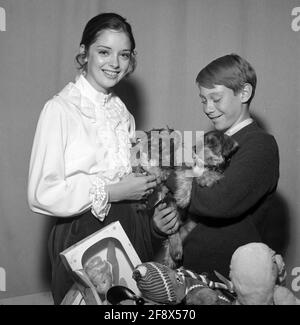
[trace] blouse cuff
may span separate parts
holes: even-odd
[[[108,203],[109,198],[108,193],[106,189],[104,180],[97,176],[89,192],[92,203],[91,211],[94,216],[101,221],[103,221],[109,212],[111,206],[112,205]]]

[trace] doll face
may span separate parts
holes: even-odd
[[[101,32],[96,40],[89,48],[86,60],[87,60],[87,71],[86,78],[95,89],[101,92],[106,93],[120,81],[122,80],[127,73],[130,65],[131,53],[131,45],[129,37],[125,32],[106,29]]]
[[[97,292],[101,294],[105,294],[112,285],[112,276],[110,272],[107,272],[103,274],[99,274],[93,279],[93,283],[96,288]]]
[[[241,93],[234,94],[233,90],[226,87],[222,85],[217,85],[211,89],[205,88],[201,86],[199,88],[200,92],[199,96],[203,105],[203,111],[212,122],[216,130],[225,131],[249,117],[248,107],[242,102]]]

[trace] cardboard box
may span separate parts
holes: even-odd
[[[126,286],[139,296],[140,293],[135,282],[132,278],[132,272],[134,268],[141,263],[140,259],[132,245],[121,224],[117,221],[94,233],[60,253],[60,255],[66,267],[72,274],[79,290],[87,304],[98,304],[100,305],[105,303],[99,296],[95,287],[91,282],[84,269],[85,264],[93,258],[97,256],[100,256],[102,260],[109,262],[112,266],[113,280],[113,285],[121,285]]]

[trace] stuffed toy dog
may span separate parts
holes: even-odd
[[[195,186],[210,187],[217,183],[220,179],[224,177],[223,173],[228,165],[232,156],[238,149],[238,143],[230,137],[219,131],[210,131],[204,135],[204,144],[203,148],[196,148],[194,155],[194,159],[195,163],[193,167],[192,173],[186,169],[176,170],[175,175],[175,183],[174,198],[177,206],[182,209],[186,208],[189,205],[191,197],[192,185],[195,178]],[[181,220],[182,224],[179,231],[174,234],[169,235],[166,245],[165,264],[173,268],[178,266],[182,258],[182,243],[186,237],[196,225],[196,223],[190,219]],[[201,149],[203,154],[203,161],[197,154],[197,152],[201,152]]]
[[[184,164],[181,166],[177,166],[175,160],[175,153],[178,148],[182,148],[181,137],[176,137],[177,133],[172,129],[168,128],[166,129],[153,129],[147,132],[144,138],[139,140],[133,148],[132,160],[133,172],[150,174],[154,175],[160,180],[159,184],[152,195],[143,203],[139,205],[139,209],[150,209],[154,207],[159,203],[167,202],[168,206],[173,206],[177,211],[177,216],[180,220],[181,225],[180,231],[173,234],[169,234],[168,239],[165,244],[164,255],[162,262],[166,265],[172,268],[178,267],[182,258],[182,242],[187,235],[196,225],[192,220],[184,220],[184,210],[190,202],[193,179],[195,178],[197,186],[206,187],[211,187],[223,177],[223,173],[230,161],[231,156],[235,153],[238,148],[238,144],[230,137],[219,131],[211,131],[204,134],[204,139],[203,144],[199,144],[193,148],[193,162],[191,166]],[[172,195],[165,183],[173,176],[176,189]],[[154,141],[153,132],[160,137],[161,141]],[[170,135],[173,136],[170,142]],[[164,162],[169,162],[169,164],[164,164]],[[138,151],[138,160],[136,155]]]

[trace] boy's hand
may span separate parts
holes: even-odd
[[[153,218],[154,225],[158,230],[166,235],[170,235],[176,232],[179,226],[178,213],[176,209],[176,207],[169,206],[168,207],[166,203],[162,203],[155,208]]]

